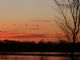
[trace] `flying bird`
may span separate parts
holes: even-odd
[[[26,27],[28,24],[25,24]]]
[[[35,25],[38,27],[40,25]]]
[[[16,24],[13,24],[14,27]]]

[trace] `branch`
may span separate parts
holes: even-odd
[[[73,30],[68,24],[65,14],[64,15],[63,11],[59,5],[57,0],[54,0],[59,8],[62,14],[62,15],[64,18],[66,25],[69,29],[72,33],[73,31]]]

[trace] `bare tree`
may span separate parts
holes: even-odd
[[[78,35],[80,30],[80,0],[61,0],[61,1],[58,0],[54,0],[58,7],[59,8],[59,11],[61,16],[62,15],[62,17],[56,16],[62,20],[62,22],[60,20],[59,23],[58,23],[58,20],[57,22],[59,26],[65,34],[65,35],[68,41],[68,42],[73,42],[73,43],[76,43],[78,39]],[[60,4],[59,2],[61,2]],[[62,1],[62,2],[61,2]],[[66,10],[67,10],[67,11]],[[66,12],[65,11],[66,11]]]
[[[62,17],[57,16],[57,18],[60,18],[62,21],[60,21],[58,20],[57,22],[59,26],[65,34],[66,38],[67,38],[68,42],[72,42],[74,46],[75,43],[77,42],[78,39],[78,35],[80,31],[80,0],[62,0],[60,1],[60,0],[54,0],[58,7],[59,9],[59,14],[60,14],[60,16],[62,16]],[[73,51],[71,52],[71,59],[74,60],[75,58],[73,58],[74,57],[74,52]],[[62,2],[60,3],[60,2]],[[58,21],[59,21],[59,22]]]

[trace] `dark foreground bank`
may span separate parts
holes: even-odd
[[[76,43],[76,44],[64,42],[55,43],[53,42],[48,42],[44,43],[46,42],[42,42],[40,41],[39,43],[31,42],[23,42],[15,41],[7,40],[3,40],[5,41],[0,41],[0,52],[70,52],[71,51],[80,52],[80,42]]]

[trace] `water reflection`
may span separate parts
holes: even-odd
[[[57,56],[25,56],[21,55],[23,56],[19,55],[0,55],[0,60],[70,60],[70,57],[65,57],[59,56],[61,57]],[[75,60],[80,60],[80,58],[79,57],[75,57],[78,58]],[[48,53],[50,54],[49,51]],[[36,54],[38,54],[37,52]],[[46,53],[45,52],[45,54],[46,54]],[[57,54],[57,53],[56,52],[56,54]]]
[[[48,56],[0,56],[0,60],[68,60],[68,57],[64,58],[65,57],[56,57],[50,56],[52,57]]]

